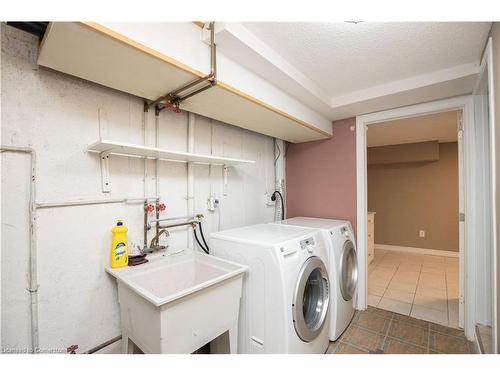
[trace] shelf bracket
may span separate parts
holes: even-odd
[[[109,173],[109,152],[101,152],[100,155],[101,172],[102,188],[103,193],[107,193],[111,192],[110,180]]]

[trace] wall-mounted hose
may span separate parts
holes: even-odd
[[[204,247],[199,240],[196,230],[196,228],[197,227],[193,226],[193,231],[195,239],[199,247],[207,254],[209,254],[209,250]]]
[[[199,222],[199,225],[201,236],[202,239],[206,249],[207,249],[207,253],[209,253],[209,247],[206,241],[202,228],[202,224],[203,223]]]
[[[271,200],[274,201],[276,201],[276,195],[279,195],[281,203],[281,220],[283,220],[285,219],[284,210],[284,200],[282,194],[277,189],[276,192],[275,190],[271,196]]]

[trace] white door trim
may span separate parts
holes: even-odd
[[[465,198],[467,188],[465,181],[467,160],[465,155],[467,148],[465,145],[469,137],[465,137],[465,132],[464,125],[465,123],[463,111],[459,111],[457,117],[458,139],[458,174],[459,212],[459,296],[459,317],[458,326],[464,328],[465,294],[465,282],[467,273],[465,271],[465,259],[466,239],[467,239],[465,217],[462,217],[465,212],[466,203]],[[477,293],[475,275],[473,279],[474,283],[473,288],[474,294],[474,298],[471,305],[477,306],[477,298],[475,294]],[[474,333],[475,335],[476,311],[476,307],[474,307]],[[474,272],[476,272],[477,258],[474,258]],[[477,252],[477,247],[474,245],[474,251]],[[475,167],[471,167],[473,171]],[[472,220],[468,222],[472,224]]]
[[[485,263],[491,262],[491,296],[491,318],[493,349],[493,353],[500,353],[499,340],[499,316],[497,296],[498,280],[497,258],[498,240],[498,235],[496,230],[498,218],[495,209],[496,205],[496,159],[495,136],[496,131],[495,126],[495,118],[494,103],[495,99],[492,48],[492,38],[489,37],[482,56],[480,70],[474,92],[476,105],[479,109],[476,113],[476,120],[479,132],[479,141],[488,142],[489,150],[489,155],[480,154],[478,157],[487,157],[489,160],[489,170],[482,173],[489,173],[489,178],[490,196],[488,197],[483,194],[478,197],[481,203],[485,205],[484,207],[491,207],[489,214],[491,223],[486,223],[484,217],[478,217],[478,226],[483,227],[485,231],[482,238],[478,238],[483,241],[477,245],[491,251],[490,258]],[[484,96],[484,92],[488,92],[487,102]],[[480,285],[482,287],[488,287],[488,285]],[[491,238],[487,238],[490,234]]]
[[[460,262],[461,266],[460,279],[466,281],[461,294],[464,299],[464,311],[463,315],[465,319],[464,330],[467,337],[472,340],[475,333],[475,303],[475,290],[474,286],[475,274],[475,250],[474,241],[476,234],[474,230],[475,210],[474,192],[475,188],[474,179],[475,175],[474,170],[475,161],[474,144],[475,127],[474,120],[474,108],[472,96],[463,96],[398,108],[360,116],[356,117],[356,159],[357,181],[357,234],[358,260],[360,271],[359,276],[357,308],[362,310],[367,308],[367,242],[366,238],[367,228],[367,201],[366,134],[367,125],[392,120],[454,110],[461,110],[463,114],[464,140],[463,150],[464,156],[464,181],[459,182],[465,187],[464,211],[466,220],[465,231],[465,243],[463,247],[468,251],[460,251]]]

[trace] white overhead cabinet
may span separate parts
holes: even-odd
[[[49,25],[41,45],[38,64],[47,67],[150,100],[154,100],[190,82],[207,74],[199,71],[130,38],[97,23],[79,22],[56,22]],[[180,106],[182,109],[253,131],[295,143],[330,138],[331,132],[325,131],[325,124],[315,124],[301,119],[256,98],[219,80],[215,86],[183,101]],[[171,38],[176,36],[166,35],[165,38]]]

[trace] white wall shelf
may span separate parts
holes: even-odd
[[[244,164],[251,164],[256,162],[252,160],[248,160],[218,156],[198,154],[164,149],[108,140],[103,139],[88,146],[87,151],[102,154],[115,155],[131,157],[138,157],[170,161],[183,162],[192,162],[202,164],[206,164],[232,166]]]
[[[140,145],[102,139],[86,147],[88,152],[99,154],[101,167],[102,191],[106,193],[111,191],[111,186],[109,170],[109,159],[110,155],[153,159],[178,162],[193,162],[199,164],[220,165],[224,166],[224,184],[227,184],[227,167],[238,165],[256,163],[252,160],[238,159],[219,156],[207,155],[157,148]]]
[[[178,88],[205,74],[155,50],[139,43],[99,24],[90,22],[53,22],[48,27],[40,47],[38,64],[53,69],[150,100],[154,100],[168,92]],[[331,134],[322,129],[320,125],[310,124],[219,80],[216,86],[182,102],[181,109],[259,133],[296,143],[329,138]]]

